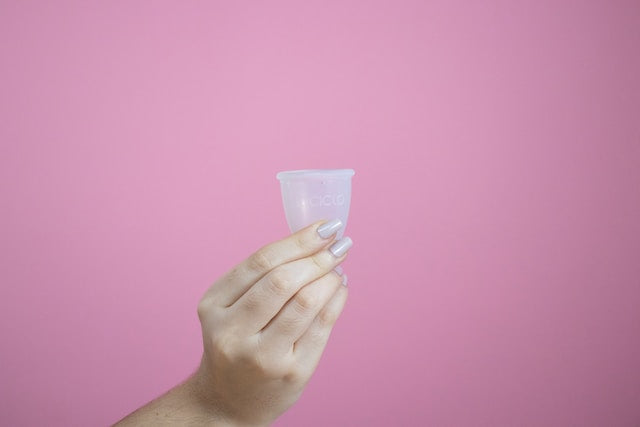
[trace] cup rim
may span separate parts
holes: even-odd
[[[352,177],[356,172],[352,169],[305,169],[303,170],[282,171],[276,174],[276,178],[280,180],[285,180],[303,177],[311,176],[315,176],[344,177]]]

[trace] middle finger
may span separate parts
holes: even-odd
[[[292,297],[305,285],[312,282],[328,273],[338,265],[343,262],[352,243],[350,237],[345,237],[328,248],[320,251],[311,256],[287,263],[277,267],[257,282],[229,308],[232,316],[236,318],[237,325],[246,333],[255,333],[263,329],[288,301]]]

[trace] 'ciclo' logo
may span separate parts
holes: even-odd
[[[309,203],[311,207],[332,206],[340,206],[344,205],[345,201],[345,196],[342,194],[329,194],[325,195],[319,196],[314,196],[309,199]]]

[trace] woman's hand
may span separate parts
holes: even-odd
[[[338,219],[324,223],[316,223],[282,240],[263,247],[216,282],[204,295],[198,306],[198,313],[202,327],[204,352],[200,368],[193,378],[200,399],[210,404],[216,414],[232,425],[266,425],[273,421],[296,401],[316,368],[333,326],[340,314],[347,298],[347,290],[342,277],[333,270],[344,260],[352,243],[348,236],[335,243],[335,233],[343,226]]]

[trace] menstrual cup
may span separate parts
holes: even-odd
[[[337,239],[341,238],[346,228],[350,205],[351,189],[351,179],[355,172],[351,169],[317,169],[313,170],[300,170],[279,172],[276,177],[280,180],[283,203],[287,222],[292,233],[297,231],[317,221],[324,219],[329,220],[337,218],[342,221],[343,227],[337,232]]]

